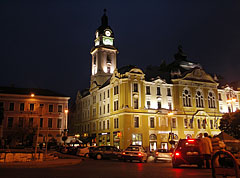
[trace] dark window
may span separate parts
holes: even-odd
[[[24,103],[20,103],[20,111],[24,111]]]
[[[107,121],[107,129],[111,128],[110,127],[110,124],[108,119]]]
[[[110,105],[108,103],[107,108],[107,113],[111,112],[110,111]]]
[[[117,100],[115,101],[114,102],[114,111],[118,110],[118,100]]]
[[[22,117],[19,118],[19,123],[18,124],[21,129],[23,126],[23,124],[24,118]]]
[[[44,127],[43,126],[43,118],[40,118],[40,128]]]
[[[152,116],[150,119],[150,128],[154,128],[155,127],[154,124],[155,126],[154,122],[154,118]]]
[[[49,112],[53,112],[53,105],[49,105]]]
[[[33,118],[29,118],[29,127],[33,127]]]
[[[119,128],[119,123],[118,118],[115,118],[114,121],[114,126],[115,130],[117,128]]]
[[[161,109],[161,102],[159,101],[157,102],[158,106],[158,109]]]
[[[160,87],[157,87],[157,95],[161,95],[161,92]]]
[[[115,86],[114,89],[114,95],[117,95],[119,93],[118,88],[118,86]]]
[[[2,102],[0,102],[0,125],[2,125],[2,122],[4,118],[4,103]]]
[[[136,98],[134,98],[134,109],[138,109],[138,99]]]
[[[7,128],[8,126],[8,128],[12,128],[13,126],[13,117],[9,117],[8,120]]]
[[[146,94],[149,95],[150,95],[150,86],[146,86]]]
[[[138,92],[138,85],[139,84],[135,83],[133,85],[133,92]]]
[[[147,108],[150,108],[151,104],[150,101],[147,101]]]
[[[58,112],[62,112],[62,105],[58,105]]]
[[[45,104],[40,104],[40,107],[43,107],[44,105]]]
[[[110,93],[108,89],[107,94],[108,99],[110,97]]]
[[[134,126],[135,128],[139,128],[139,117],[134,117]]]
[[[58,119],[57,124],[57,128],[61,128],[62,126],[62,119]]]
[[[169,88],[167,88],[167,96],[171,96],[171,89]]]
[[[52,128],[52,118],[48,118],[48,128]]]
[[[9,108],[10,111],[14,111],[14,103],[10,103]]]
[[[110,66],[107,66],[107,73],[110,73]]]
[[[30,104],[30,111],[34,111],[34,104]]]

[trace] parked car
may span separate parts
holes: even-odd
[[[89,154],[90,150],[94,149],[96,147],[93,146],[89,146],[91,147],[78,147],[77,154],[78,156],[89,157]]]
[[[183,164],[194,165],[194,164],[197,165],[200,169],[203,165],[204,164],[202,155],[200,153],[200,149],[199,144],[200,140],[198,139],[180,139],[174,151],[172,158],[172,164],[173,168],[179,167],[179,166]]]
[[[89,156],[92,158],[100,160],[103,159],[121,159],[121,149],[120,151],[117,147],[113,146],[98,146],[94,148],[89,152]]]
[[[127,161],[128,160],[132,161],[133,160],[137,160],[141,162],[147,162],[147,160],[148,156],[147,153],[144,148],[140,145],[132,145],[128,147],[122,152],[122,157],[123,161]]]
[[[154,153],[154,160],[155,162],[160,161],[168,161],[168,162],[172,161],[172,152],[170,150],[164,149],[157,149]]]

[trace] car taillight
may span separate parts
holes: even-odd
[[[138,156],[142,156],[142,153],[140,152],[139,151]]]
[[[156,152],[156,155],[160,154],[158,153],[160,152]]]
[[[121,154],[125,155],[127,153],[124,152]]]
[[[180,156],[180,153],[179,152],[175,152],[175,156],[178,157]]]

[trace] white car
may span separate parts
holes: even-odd
[[[170,150],[164,149],[157,149],[154,153],[154,161],[157,162],[158,160],[161,161],[166,161],[171,162],[172,158],[172,152],[168,151]]]
[[[89,150],[95,148],[92,146],[90,147],[88,147],[78,148],[77,153],[78,157],[79,156],[87,157],[88,159],[89,155]]]
[[[147,153],[144,148],[140,145],[132,145],[128,147],[127,146],[127,150],[126,148],[122,153],[122,157],[123,161],[127,161],[128,160],[132,161],[133,160],[137,160],[141,162],[147,162],[148,157]]]

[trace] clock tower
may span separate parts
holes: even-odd
[[[116,56],[118,52],[118,51],[114,46],[114,35],[113,31],[109,25],[108,24],[108,18],[106,15],[106,9],[104,9],[104,13],[101,19],[101,25],[96,31],[95,35],[94,46],[91,50],[92,59],[91,78],[91,89],[93,84],[94,83],[100,86],[106,82],[112,75],[116,67]]]

